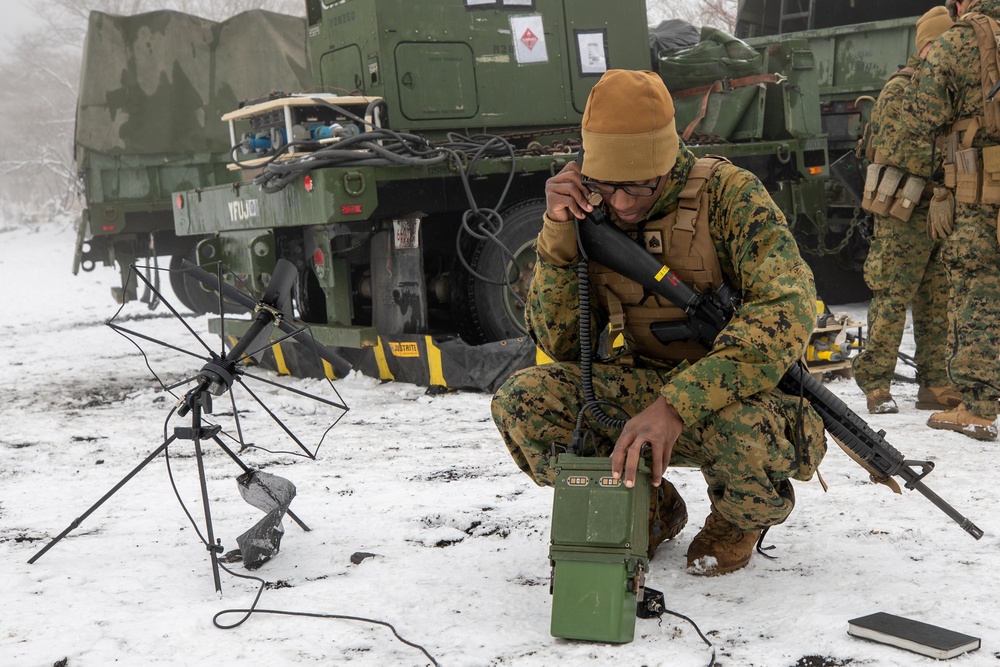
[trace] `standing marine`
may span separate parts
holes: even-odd
[[[931,428],[951,430],[979,440],[996,440],[997,401],[1000,397],[1000,252],[997,223],[1000,212],[1000,99],[992,99],[1000,83],[996,41],[1000,33],[1000,0],[969,0],[951,3],[959,16],[955,25],[935,41],[904,94],[903,119],[914,133],[937,141],[937,150],[943,151],[945,189],[933,196],[928,213],[930,226],[945,239],[939,252],[949,281],[948,325],[949,379],[963,400],[959,406],[931,415],[927,423]]]
[[[866,395],[868,412],[874,414],[899,412],[890,390],[908,308],[912,308],[918,388],[917,409],[947,410],[961,404],[961,396],[950,387],[947,375],[947,316],[948,282],[938,256],[943,239],[927,226],[928,201],[933,194],[935,180],[940,180],[941,157],[923,137],[914,134],[902,123],[904,90],[934,40],[954,24],[946,7],[937,5],[916,22],[916,52],[904,66],[889,78],[872,109],[864,151],[870,163],[865,186],[864,207],[874,213],[874,232],[865,266],[865,279],[873,294],[867,313],[868,339],[864,350],[852,360],[854,380]]]
[[[654,489],[650,512],[650,557],[658,544],[679,534],[687,519],[686,505],[673,485],[662,478],[669,466],[700,468],[708,487],[711,511],[686,552],[688,572],[705,575],[724,574],[746,566],[763,530],[785,521],[794,506],[793,480],[810,480],[827,450],[822,420],[805,399],[782,393],[776,386],[788,367],[801,359],[816,321],[815,289],[812,276],[778,207],[755,176],[719,157],[696,158],[677,135],[672,99],[659,76],[649,71],[608,70],[590,92],[582,122],[583,162],[569,164],[546,183],[546,208],[524,317],[533,340],[554,362],[525,369],[510,377],[493,398],[492,415],[516,464],[539,486],[554,483],[549,451],[569,448],[583,399],[576,221],[595,206],[637,241],[636,252],[649,252],[699,290],[716,290],[723,282],[742,293],[742,304],[709,350],[694,341],[659,342],[650,332],[650,322],[686,320],[684,311],[621,275],[595,263],[588,265],[591,300],[589,336],[595,341],[606,330],[610,349],[606,357],[590,360],[595,399],[618,407],[630,416],[621,432],[595,421],[591,427],[597,454],[612,457],[612,475],[632,486],[640,455],[650,462]]]

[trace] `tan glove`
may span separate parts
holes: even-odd
[[[949,189],[938,185],[933,191],[929,204],[927,219],[927,234],[930,239],[935,241],[943,239],[951,234],[953,227],[955,202],[953,192]]]

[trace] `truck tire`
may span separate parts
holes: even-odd
[[[170,268],[170,279],[171,287],[181,304],[196,314],[219,314],[219,299],[217,293],[206,288],[196,279],[186,272],[182,271],[182,261],[185,259],[193,264],[197,264],[196,246],[192,246],[183,253],[179,252],[171,257]],[[226,314],[245,313],[245,309],[227,300],[224,306]]]
[[[526,297],[536,257],[533,244],[541,228],[545,204],[544,199],[531,199],[514,204],[502,213],[503,226],[497,237],[510,254],[488,239],[480,240],[468,238],[463,245],[463,255],[474,273],[487,278],[490,282],[477,279],[461,262],[457,262],[452,291],[453,316],[465,341],[473,345],[526,336],[522,305],[518,300]],[[506,272],[516,296],[507,285],[499,284]],[[515,258],[518,270],[514,270],[510,255]]]
[[[187,288],[187,276],[181,271],[183,260],[193,261],[193,248],[174,254],[171,258],[169,268],[169,273],[170,285],[178,302],[187,309],[193,312],[200,314],[196,309],[196,305],[188,295]]]

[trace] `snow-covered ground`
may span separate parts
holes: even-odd
[[[511,462],[489,416],[489,396],[472,392],[429,396],[422,388],[353,375],[334,384],[349,411],[325,439],[317,460],[248,450],[242,460],[293,481],[298,492],[291,509],[313,529],[307,533],[286,518],[281,552],[253,574],[268,582],[258,607],[310,615],[255,614],[236,629],[217,629],[212,618],[222,610],[250,607],[259,585],[222,573],[222,596],[215,594],[207,552],[176,501],[161,454],[33,565],[26,562],[160,445],[171,405],[134,347],[103,324],[116,312],[108,291],[117,274],[106,268],[75,277],[70,273],[73,233],[68,225],[0,226],[0,277],[7,343],[0,373],[0,665],[84,667],[113,665],[428,665],[432,660],[380,625],[331,615],[369,618],[392,624],[405,640],[421,646],[442,666],[707,665],[711,653],[688,623],[673,617],[637,621],[635,641],[626,645],[578,643],[551,638],[547,555],[551,490],[536,488]],[[987,533],[977,542],[915,491],[898,496],[868,482],[868,475],[833,444],[821,471],[831,490],[825,494],[817,481],[796,484],[797,507],[786,524],[767,534],[778,560],[755,556],[746,569],[727,576],[705,579],[684,573],[684,552],[709,509],[700,472],[678,469],[667,474],[687,500],[692,521],[675,541],[660,547],[646,582],[666,595],[667,607],[694,620],[716,647],[718,665],[748,667],[910,666],[940,664],[922,656],[847,636],[847,619],[883,610],[982,637],[982,649],[953,659],[952,665],[1000,665],[1000,609],[998,445],[925,428],[927,413],[914,410],[915,384],[900,381],[892,387],[902,411],[869,418],[905,456],[938,464],[927,484]],[[234,478],[242,471],[212,443],[206,446],[205,461],[215,533],[226,551],[262,514],[242,501]],[[179,440],[170,446],[170,464],[185,504],[201,526],[203,512],[191,443]],[[283,401],[281,392],[270,393],[291,428],[321,433],[337,412]],[[121,314],[128,322],[163,323],[162,335],[189,349],[192,341],[163,311],[131,303]],[[190,375],[202,366],[198,359],[154,353],[150,362],[172,375]],[[863,396],[852,380],[836,379],[826,385],[865,418]],[[288,380],[295,387],[339,400],[321,381]],[[251,434],[248,439],[270,448],[289,446]],[[190,318],[194,330],[207,332],[207,318]],[[865,304],[840,309],[862,318]],[[241,620],[238,612],[218,619],[225,625]],[[909,331],[903,350],[913,353]]]

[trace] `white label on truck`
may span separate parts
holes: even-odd
[[[395,249],[414,249],[419,248],[419,242],[420,218],[414,218],[412,219],[397,219],[393,220],[394,237]]]
[[[229,202],[228,205],[230,217],[232,222],[238,222],[247,220],[258,217],[259,211],[258,200],[253,199],[247,200],[240,200]]]
[[[548,62],[547,50],[545,41],[543,21],[541,15],[536,14],[525,16],[511,16],[510,21],[516,58],[519,64]]]
[[[604,32],[577,32],[578,49],[581,75],[600,75],[607,71],[606,39]]]

